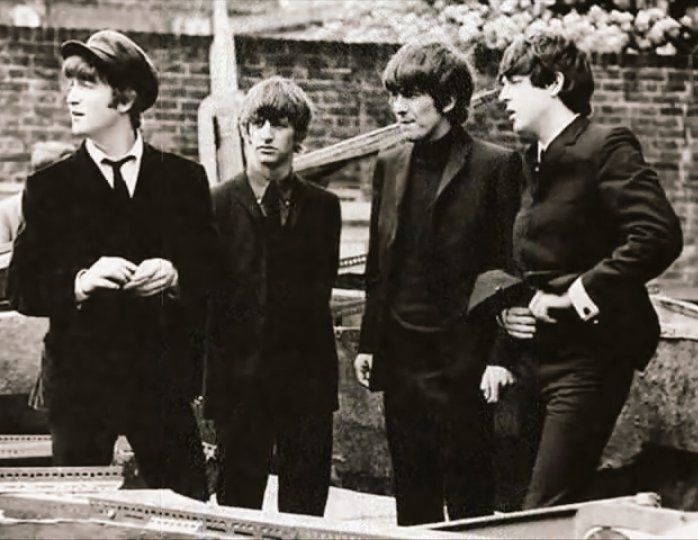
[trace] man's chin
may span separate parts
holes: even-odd
[[[411,130],[400,128],[401,134],[403,139],[407,141],[412,143],[420,141],[423,137],[423,135],[415,132]]]
[[[283,161],[282,160],[275,158],[266,157],[257,160],[259,164],[264,166],[267,167],[273,167],[281,163]]]
[[[535,138],[535,134],[533,130],[526,126],[522,126],[515,123],[512,127],[513,131],[518,135],[525,138],[531,138],[531,137]]]

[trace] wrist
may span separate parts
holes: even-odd
[[[83,278],[88,271],[87,269],[81,269],[76,275],[74,283],[74,293],[75,299],[78,303],[82,302],[88,298],[91,291],[87,290],[83,283]]]

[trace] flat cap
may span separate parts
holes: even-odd
[[[117,79],[119,83],[136,91],[138,95],[138,108],[143,111],[151,107],[157,98],[159,85],[155,67],[143,49],[122,33],[112,30],[103,30],[92,34],[85,43],[75,40],[67,41],[61,45],[61,54],[64,59],[76,55],[90,59],[95,60]]]
[[[468,316],[495,316],[500,310],[525,297],[529,288],[520,278],[498,269],[484,272],[477,276],[469,300],[467,311]]]

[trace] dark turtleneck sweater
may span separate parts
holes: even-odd
[[[444,316],[441,312],[438,301],[432,293],[429,276],[432,262],[432,221],[435,197],[448,157],[453,138],[453,129],[436,141],[422,141],[415,143],[412,153],[406,191],[402,204],[395,253],[397,258],[391,278],[392,289],[391,314],[404,327],[415,331],[430,332],[440,330]]]

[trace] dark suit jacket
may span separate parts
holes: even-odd
[[[533,163],[537,151],[534,144],[526,154],[526,185],[522,195],[521,209],[516,218],[514,244],[516,262],[527,281],[537,288],[562,294],[579,275],[585,289],[601,311],[594,331],[604,349],[633,357],[638,367],[642,369],[657,347],[659,325],[644,284],[665,270],[680,254],[682,247],[680,223],[659,183],[656,173],[645,162],[638,139],[627,129],[602,127],[583,117],[579,117],[549,145],[540,165],[540,175],[535,174]]]
[[[435,301],[439,303],[446,314],[447,325],[460,325],[471,340],[480,340],[475,346],[464,345],[470,350],[458,362],[470,365],[454,366],[455,371],[472,372],[484,369],[492,341],[483,337],[491,334],[491,328],[484,329],[482,321],[466,321],[468,301],[477,275],[489,269],[507,267],[511,244],[511,227],[518,204],[521,168],[520,157],[513,151],[473,138],[465,131],[458,129],[430,211],[434,256],[429,274]],[[383,383],[382,337],[391,298],[390,276],[395,270],[395,240],[400,231],[400,207],[406,191],[413,145],[406,144],[379,156],[374,173],[369,248],[366,272],[366,307],[362,324],[359,351],[375,354],[370,383],[373,389],[382,389]]]
[[[207,417],[224,417],[239,405],[261,393],[287,412],[334,410],[337,406],[337,388],[338,366],[330,307],[331,292],[337,274],[341,220],[339,200],[335,195],[296,176],[293,195],[294,201],[288,224],[291,228],[293,261],[289,261],[290,294],[299,302],[299,312],[284,330],[286,336],[295,336],[283,355],[264,355],[264,346],[274,337],[266,334],[265,322],[267,315],[267,268],[266,245],[263,235],[263,218],[246,175],[243,173],[213,189],[214,214],[222,242],[221,271],[209,303],[205,405]]]
[[[136,238],[140,259],[159,257],[170,260],[179,272],[180,297],[175,299],[166,294],[140,299],[121,292],[97,292],[78,307],[74,297],[74,281],[79,270],[90,266],[102,256],[114,256],[104,238],[113,228],[114,193],[86,151],[84,143],[74,154],[29,176],[23,197],[23,210],[27,224],[16,239],[9,274],[9,288],[12,306],[25,315],[50,317],[50,329],[45,340],[50,365],[46,366],[47,398],[51,407],[88,406],[95,399],[108,400],[111,392],[122,392],[126,380],[134,388],[162,388],[189,397],[201,391],[201,342],[205,297],[216,243],[208,185],[203,168],[192,161],[145,145],[129,222]]]

